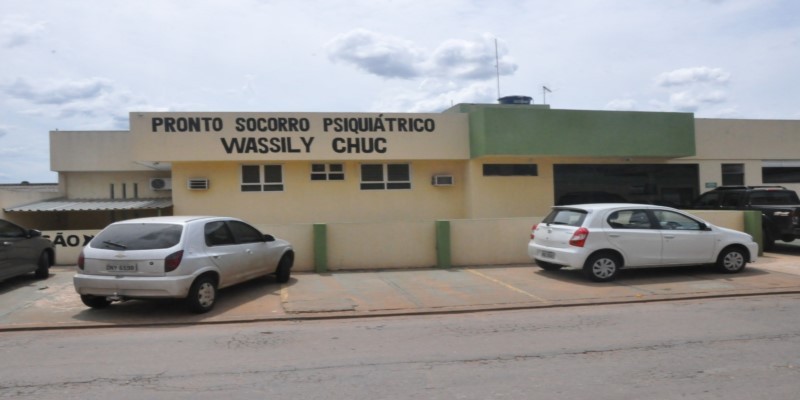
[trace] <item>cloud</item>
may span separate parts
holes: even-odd
[[[721,84],[727,84],[730,78],[730,74],[719,68],[698,67],[688,68],[679,69],[661,74],[657,79],[657,84],[662,87],[667,87],[691,85],[700,83]]]
[[[0,89],[12,97],[37,104],[52,104],[57,105],[71,103],[82,100],[98,97],[104,93],[113,90],[109,81],[99,78],[93,78],[75,81],[53,81],[49,82],[35,83],[22,78],[19,78],[8,84],[0,84]]]
[[[45,24],[42,22],[28,22],[17,16],[11,16],[3,19],[0,23],[0,43],[3,47],[10,48],[22,46],[30,42],[39,37],[41,33],[45,31]]]
[[[8,129],[2,126],[0,126],[0,139],[8,134]]]
[[[328,43],[328,49],[329,57],[334,61],[340,61],[351,64],[372,74],[384,77],[409,79],[419,76],[418,63],[422,60],[420,55],[410,42],[361,29],[359,29],[338,36]]]
[[[494,37],[486,33],[477,40],[449,40],[444,42],[431,52],[416,47],[412,42],[362,29],[358,29],[338,36],[328,43],[328,55],[331,60],[347,63],[375,75],[387,78],[409,79],[438,77],[450,80],[481,80],[493,78],[497,72],[496,66],[497,62]],[[499,60],[499,70],[502,75],[512,75],[519,67],[506,55],[508,51],[505,45],[500,46],[498,41],[497,53]]]
[[[663,73],[656,77],[657,86],[667,91],[668,99],[663,106],[665,110],[688,112],[708,111],[711,107],[716,107],[727,102],[728,98],[727,88],[731,79],[731,74],[720,68],[715,68],[702,66],[698,67],[683,68]]]
[[[500,75],[513,75],[518,69],[517,65],[508,55],[509,51],[504,41],[496,41],[492,35],[485,34],[473,40],[452,39],[443,42],[432,51],[416,47],[412,42],[362,29],[358,29],[338,36],[328,43],[328,57],[335,62],[344,62],[376,76],[406,80],[419,80],[420,84],[413,88],[408,87],[396,89],[387,99],[371,107],[383,111],[420,112],[439,112],[457,103],[479,103],[494,102],[496,97],[493,81],[499,69]]]
[[[636,100],[630,99],[615,99],[606,104],[605,110],[618,111],[633,111],[637,110],[638,104]]]

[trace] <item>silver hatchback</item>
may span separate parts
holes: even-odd
[[[85,305],[94,308],[104,308],[114,301],[155,298],[184,298],[193,312],[203,313],[213,309],[217,295],[217,290],[258,277],[274,274],[278,282],[284,283],[289,280],[294,258],[293,248],[288,242],[262,233],[254,227],[239,219],[224,217],[201,217],[176,216],[133,219],[111,224],[99,233],[83,250],[78,261],[78,272],[72,280]]]

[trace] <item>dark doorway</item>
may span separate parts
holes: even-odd
[[[557,164],[554,167],[555,191],[555,205],[587,203],[629,202],[664,205],[674,207],[687,207],[699,193],[699,177],[698,164]]]

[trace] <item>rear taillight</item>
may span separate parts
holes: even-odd
[[[589,230],[584,227],[577,229],[570,239],[569,242],[570,245],[578,247],[584,247],[584,246],[589,234]]]
[[[173,271],[178,268],[182,260],[183,250],[181,250],[167,256],[164,261],[164,268],[165,272],[169,272]]]
[[[85,252],[81,251],[78,258],[77,265],[79,269],[80,270],[84,270],[85,262],[85,258],[84,253]]]
[[[531,229],[531,233],[530,238],[532,241],[534,238],[535,232],[538,226],[538,224],[534,224]]]

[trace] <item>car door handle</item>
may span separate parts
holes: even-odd
[[[673,235],[664,235],[664,238],[667,239],[673,239],[676,237]]]
[[[621,236],[618,234],[611,234],[607,235],[610,237],[617,238]]]

